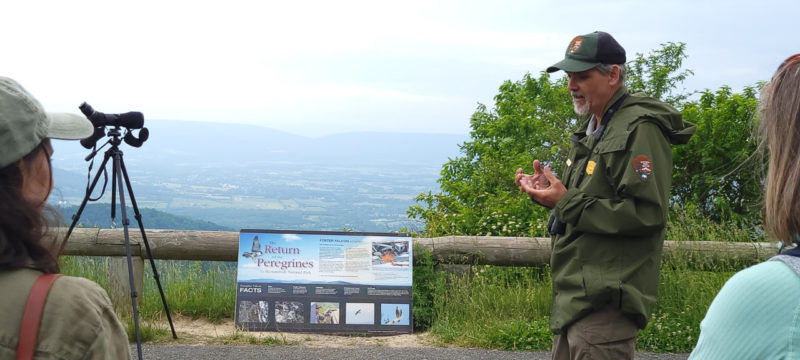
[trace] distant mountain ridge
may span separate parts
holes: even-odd
[[[345,133],[315,138],[296,135],[269,128],[251,125],[198,122],[170,120],[148,120],[144,123],[151,135],[141,148],[133,148],[124,143],[120,147],[123,151],[126,162],[141,161],[149,162],[164,160],[180,164],[237,163],[246,164],[267,162],[378,165],[394,164],[439,166],[459,153],[458,145],[469,139],[468,135],[446,134],[380,133],[373,132]],[[55,145],[57,151],[56,158],[82,159],[90,152],[77,144],[57,141]],[[97,141],[101,146],[108,138]],[[98,160],[103,159],[100,153]]]
[[[188,217],[175,215],[149,208],[140,208],[139,210],[142,217],[142,222],[145,229],[196,230],[225,231],[233,231],[233,229],[207,221],[199,220]],[[111,211],[110,204],[93,203],[86,206],[81,214],[77,227],[85,227],[111,228]],[[69,226],[73,220],[72,216],[76,214],[79,206],[74,206],[60,207],[56,206],[64,221],[64,226]],[[129,229],[135,228],[138,229],[138,223],[135,219],[133,210],[130,206],[126,208],[127,215],[130,221]],[[122,228],[121,212],[117,207],[115,217],[116,227]]]

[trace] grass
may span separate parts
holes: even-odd
[[[234,314],[236,275],[235,264],[222,262],[178,261],[156,260],[156,267],[165,296],[170,310],[194,319],[202,317],[215,322],[227,318],[232,318]],[[103,288],[108,289],[107,267],[109,261],[103,257],[83,257],[61,256],[62,271],[66,274],[88,278],[100,284]],[[145,260],[144,267],[144,290],[137,303],[141,318],[158,321],[163,313],[163,305],[153,274],[150,263]]]
[[[189,261],[168,261],[156,260],[156,267],[168,306],[173,317],[178,314],[190,317],[194,319],[202,318],[215,322],[225,319],[233,318],[235,303],[236,271],[233,263]],[[149,261],[144,262],[144,288],[137,301],[140,318],[140,335],[143,343],[159,339],[171,338],[171,333],[167,323],[163,305]],[[108,257],[84,257],[62,256],[60,260],[63,272],[68,275],[84,277],[93,280],[108,290]],[[133,318],[129,309],[123,309],[119,314],[131,340],[135,342],[135,330],[133,324]]]
[[[690,352],[696,343],[699,332],[699,325],[717,292],[734,272],[724,272],[694,271],[670,268],[665,268],[661,273],[660,295],[655,310],[647,327],[640,332],[637,342],[638,349],[656,352]]]
[[[548,268],[505,268],[489,266],[473,266],[471,276],[450,276],[445,289],[441,289],[435,302],[438,314],[429,331],[442,344],[510,350],[550,350],[552,337],[549,325],[551,290]],[[659,299],[647,328],[640,332],[637,343],[638,350],[657,352],[689,352],[695,346],[699,333],[699,324],[712,300],[724,283],[734,272],[721,272],[699,271],[664,266],[661,273]]]
[[[680,212],[673,213],[667,227],[666,240],[679,241],[707,241],[730,242],[761,242],[766,241],[763,232],[758,224],[728,221],[717,222],[711,221],[700,216],[692,216],[688,214]]]
[[[235,264],[218,262],[180,261],[157,261],[156,266],[168,304],[171,310],[194,319],[202,317],[217,322],[222,319],[234,317],[234,313],[236,290],[236,277]],[[150,317],[156,317],[163,312],[163,305],[149,264],[145,263],[144,285],[142,303],[140,312]]]
[[[171,332],[168,326],[165,323],[139,319],[141,320],[139,326],[141,342],[150,342],[171,337]],[[136,338],[133,317],[126,314],[121,317],[121,321],[125,328],[130,342],[135,342]]]
[[[450,276],[436,291],[433,302],[436,318],[431,321],[430,332],[440,343],[512,350],[550,350],[552,337],[549,327],[550,303],[552,299],[550,272],[547,266],[536,268],[508,268],[488,266],[472,266],[469,276]],[[660,273],[659,298],[647,327],[640,331],[637,343],[638,350],[657,352],[690,352],[695,345],[699,334],[699,325],[707,309],[719,290],[734,273],[753,264],[742,260],[715,263],[714,266],[696,266],[697,256],[682,256],[665,259]],[[680,217],[670,224],[668,239],[676,241],[693,241],[697,240],[734,242],[766,241],[756,228],[735,224],[715,224],[688,217]]]
[[[440,343],[463,346],[508,349],[513,350],[532,350],[549,349],[551,335],[548,327],[551,290],[549,271],[545,268],[509,268],[490,266],[474,266],[470,275],[447,275],[446,289],[437,293],[436,302],[437,318],[429,330]]]
[[[550,350],[552,337],[548,324],[552,289],[549,267],[527,267],[471,266],[468,274],[454,275],[438,271],[431,253],[415,248],[414,286],[414,326],[416,332],[427,331],[438,344],[511,350]],[[738,261],[725,263],[709,268],[691,266],[692,256],[667,258],[662,266],[659,288],[659,298],[647,328],[641,331],[637,343],[638,350],[654,352],[690,352],[697,340],[699,324],[715,295],[730,276],[751,264]],[[186,261],[157,261],[157,266],[171,313],[217,321],[234,317],[236,270],[233,263]],[[727,224],[711,224],[692,218],[674,219],[668,230],[668,239],[680,241],[702,240],[713,241],[764,241],[757,231],[746,227]],[[168,327],[164,326],[164,313],[149,263],[145,262],[145,286],[140,302],[142,341],[169,337]],[[108,282],[106,274],[107,259],[100,257],[64,257],[62,261],[64,273],[90,278],[106,288]],[[245,333],[237,332],[227,338],[219,340],[224,343],[268,345],[288,345],[286,339],[267,337],[254,337]],[[133,332],[130,320],[126,318],[129,334]]]
[[[299,343],[298,341],[287,340],[283,337],[269,336],[257,336],[249,335],[245,332],[237,331],[230,335],[222,337],[217,341],[224,345],[242,345],[246,344],[248,345],[271,346],[295,345]]]

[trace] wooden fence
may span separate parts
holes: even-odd
[[[414,243],[432,252],[433,257],[438,263],[452,266],[487,265],[510,266],[538,266],[549,263],[551,244],[549,238],[478,236],[448,236],[436,238],[413,238]],[[176,260],[233,261],[238,260],[239,232],[166,230],[148,229],[146,233],[153,259]],[[75,228],[65,248],[65,255],[94,256],[106,256],[111,258],[109,262],[109,294],[115,304],[129,303],[129,284],[123,229]],[[685,242],[665,241],[664,258],[688,258],[693,266],[712,266],[721,262],[739,261],[749,263],[763,261],[776,253],[776,245],[771,243],[745,243],[697,241]],[[129,234],[137,291],[141,294],[144,260],[147,253],[138,227],[129,227]],[[63,239],[66,229],[56,229],[59,239]]]

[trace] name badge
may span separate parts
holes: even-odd
[[[592,175],[594,171],[596,166],[596,162],[592,161],[589,161],[586,168],[586,174],[588,175]]]

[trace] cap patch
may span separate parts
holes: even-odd
[[[576,36],[570,43],[569,47],[567,52],[571,54],[579,50],[583,42],[583,37],[581,36]]]
[[[642,182],[647,181],[652,174],[653,171],[652,166],[652,162],[647,156],[643,155],[639,155],[633,158],[633,167],[635,172]]]

